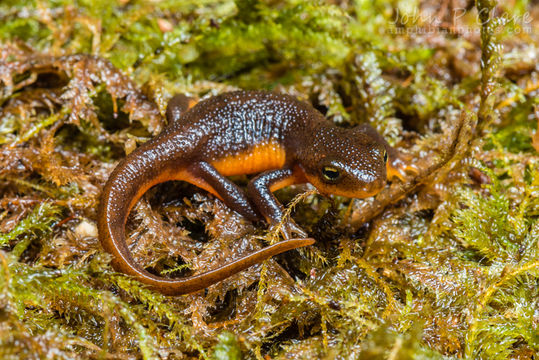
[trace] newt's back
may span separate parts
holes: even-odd
[[[324,121],[323,117],[310,106],[288,95],[256,91],[237,91],[219,95],[202,101],[185,113],[171,131],[197,134],[204,143],[200,150],[199,156],[212,162],[220,160],[222,154],[233,155],[249,152],[256,148],[268,149],[278,145],[284,148],[292,141],[297,141],[299,136],[305,136],[306,127],[312,127],[314,123]],[[266,156],[271,156],[269,151]]]

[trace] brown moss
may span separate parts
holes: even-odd
[[[59,358],[164,358],[375,358],[533,358],[539,351],[536,339],[539,191],[537,70],[535,33],[515,32],[538,23],[517,22],[528,12],[537,14],[537,5],[519,1],[509,4],[480,1],[482,27],[476,22],[477,10],[468,2],[422,2],[415,8],[386,2],[236,1],[143,2],[139,1],[20,2],[8,0],[0,4],[0,340],[0,358],[43,358],[52,352]],[[368,121],[411,156],[417,171],[403,181],[394,181],[372,200],[326,199],[299,186],[279,191],[281,201],[294,205],[291,216],[318,239],[316,246],[278,256],[196,294],[167,298],[110,269],[110,257],[102,251],[96,235],[95,212],[100,190],[115,163],[133,148],[161,130],[167,98],[180,91],[202,98],[237,88],[275,89],[309,101],[329,118],[345,127]],[[155,273],[176,277],[210,269],[277,239],[261,226],[250,224],[213,197],[183,183],[165,183],[149,191],[133,210],[127,225],[129,241],[137,261]],[[413,20],[414,10],[419,15],[437,14],[441,22]],[[464,8],[466,13],[454,19],[453,10]]]

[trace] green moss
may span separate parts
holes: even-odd
[[[535,34],[522,34],[525,14],[538,12],[536,3],[480,1],[459,19],[451,18],[453,2],[258,0],[111,1],[69,0],[23,1],[0,1],[0,325],[0,359],[46,358],[49,353],[60,359],[114,358],[315,359],[319,358],[458,359],[529,359],[539,356],[536,318],[539,266],[539,165],[532,139],[537,129],[537,67]],[[314,246],[282,255],[195,294],[166,298],[131,278],[111,271],[110,258],[99,246],[95,220],[100,191],[114,165],[127,152],[161,130],[166,102],[177,91],[201,97],[239,87],[287,92],[309,102],[342,127],[368,122],[412,157],[420,174],[402,183],[396,180],[384,191],[400,196],[352,201],[341,197],[330,200],[299,188],[285,188],[276,195],[289,206],[291,216],[318,240]],[[276,239],[276,235],[264,233],[262,225],[249,224],[217,200],[183,184],[167,183],[153,188],[134,209],[126,227],[134,257],[155,273],[173,277],[213,268]],[[434,14],[442,18],[436,24],[425,20]],[[358,225],[356,219],[373,219]]]
[[[352,74],[349,76],[355,79],[354,90],[350,95],[353,100],[353,104],[355,111],[357,111],[356,121],[361,122],[371,122],[376,129],[387,138],[396,138],[401,133],[397,124],[389,118],[394,115],[394,110],[393,103],[395,96],[395,90],[388,81],[382,77],[382,72],[376,55],[373,51],[358,55],[352,62]]]
[[[453,219],[455,224],[454,235],[461,240],[466,247],[470,247],[478,251],[485,260],[503,262],[515,257],[518,253],[520,245],[527,230],[523,223],[524,219],[519,218],[510,213],[509,200],[496,186],[488,186],[490,196],[486,199],[470,190],[463,190],[458,196],[463,209],[455,211]]]
[[[239,346],[238,342],[234,334],[228,332],[224,332],[218,336],[219,343],[214,347],[213,359],[218,360],[238,360],[242,359],[241,350]]]
[[[10,232],[0,235],[0,246],[4,247],[14,241],[23,237],[29,238],[48,235],[51,231],[51,226],[57,221],[61,210],[57,207],[46,202],[43,203],[35,207],[29,215],[19,222],[17,224]],[[17,251],[17,255],[21,255],[21,251]]]

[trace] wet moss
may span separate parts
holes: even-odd
[[[51,355],[60,359],[300,358],[395,359],[532,359],[538,357],[539,175],[537,34],[539,7],[534,2],[334,1],[281,0],[93,1],[5,1],[0,2],[0,319],[0,357],[4,359],[41,359]],[[311,103],[333,121],[345,127],[369,122],[411,158],[415,168],[404,181],[394,180],[377,196],[367,200],[327,199],[300,186],[283,189],[277,194],[290,208],[288,214],[319,240],[314,246],[278,256],[200,292],[180,297],[165,297],[110,269],[110,260],[97,241],[96,210],[100,190],[118,160],[161,130],[167,100],[179,91],[201,98],[239,88],[272,90],[292,94]],[[126,227],[134,258],[153,272],[173,277],[204,271],[278,240],[277,235],[246,221],[213,197],[192,187],[172,183],[152,188],[135,207]]]

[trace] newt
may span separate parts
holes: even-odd
[[[294,184],[310,183],[323,195],[333,194],[354,198],[364,198],[376,195],[384,186],[388,177],[403,177],[403,163],[397,150],[393,148],[368,124],[349,129],[336,126],[309,104],[287,95],[261,91],[237,91],[218,95],[194,104],[193,100],[179,93],[169,101],[166,113],[168,124],[161,133],[132,152],[118,164],[111,174],[103,189],[98,210],[98,226],[100,242],[105,250],[113,255],[112,265],[116,270],[135,277],[139,281],[166,295],[177,295],[198,291],[279,253],[315,243],[291,218],[283,222],[280,231],[285,240],[240,258],[216,269],[186,278],[172,279],[153,275],[135,262],[125,241],[125,224],[132,207],[147,190],[157,184],[174,180],[187,181],[213,194],[229,207],[253,222],[264,220],[273,228],[282,220],[284,209],[273,194],[277,189]],[[257,174],[244,190],[227,178],[234,175]]]

